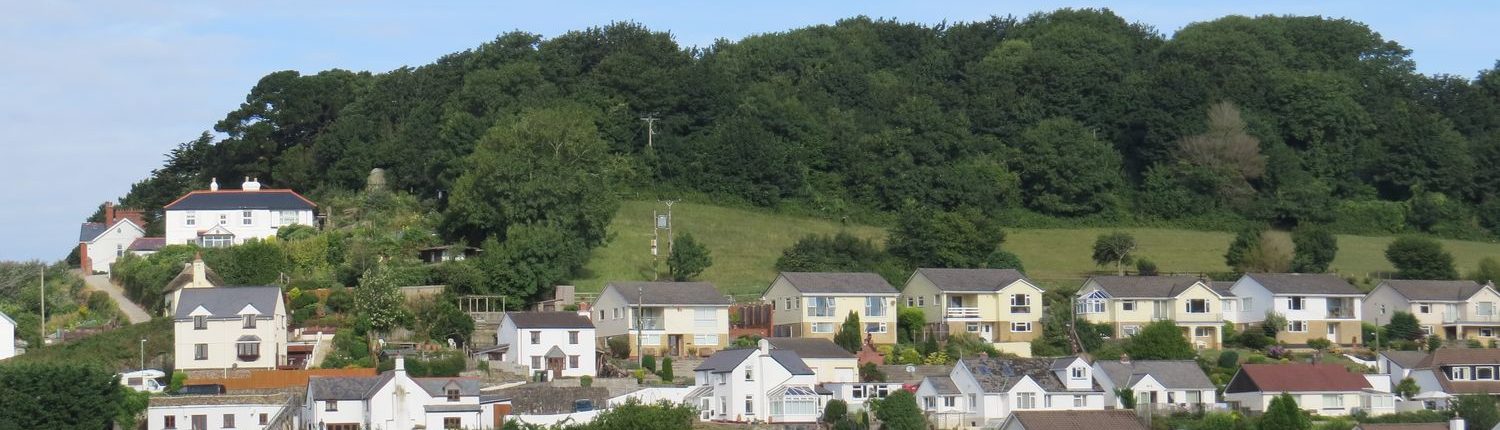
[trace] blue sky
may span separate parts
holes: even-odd
[[[1202,1],[1102,2],[1010,1],[896,1],[616,2],[441,2],[442,7],[421,7],[431,2],[174,2],[150,3],[0,0],[0,150],[0,259],[60,259],[76,244],[77,226],[101,202],[117,198],[161,163],[165,151],[209,128],[242,101],[249,88],[264,74],[287,69],[311,72],[332,68],[378,71],[427,63],[444,54],[471,48],[506,31],[523,30],[549,37],[575,29],[629,19],[673,34],[681,45],[706,45],[719,38],[737,39],[752,34],[778,31],[860,15],[926,23],[979,20],[994,15],[1022,15],[1063,7],[1109,7],[1129,20],[1149,24],[1168,35],[1187,24],[1227,15],[1295,14],[1352,18],[1413,50],[1420,72],[1471,76],[1500,59],[1499,3],[1472,1],[1426,3],[1362,1]]]

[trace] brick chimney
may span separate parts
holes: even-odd
[[[107,226],[112,226],[116,221],[116,215],[114,203],[107,200],[104,204],[104,224]]]

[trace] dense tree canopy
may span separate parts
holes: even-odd
[[[164,165],[134,187],[121,203],[154,209],[211,178],[257,177],[271,186],[310,190],[359,188],[372,168],[386,169],[390,187],[433,201],[446,216],[445,235],[476,245],[491,235],[503,240],[512,225],[534,222],[554,226],[592,247],[602,241],[617,192],[678,192],[768,207],[788,207],[829,217],[878,217],[916,205],[946,213],[968,208],[1016,224],[1058,217],[1145,223],[1165,219],[1229,229],[1245,220],[1282,227],[1318,222],[1337,232],[1424,232],[1457,237],[1484,237],[1500,225],[1500,211],[1478,211],[1480,204],[1500,205],[1500,180],[1477,169],[1500,161],[1500,67],[1469,77],[1418,75],[1408,50],[1357,21],[1319,17],[1233,16],[1189,24],[1169,37],[1107,10],[1064,9],[1035,15],[929,26],[861,17],[698,47],[680,47],[669,33],[626,22],[569,32],[549,39],[523,32],[506,33],[475,48],[438,58],[430,64],[377,73],[331,70],[309,74],[287,71],[271,72],[250,89],[243,104],[211,127],[225,137],[204,134],[171,150]],[[650,146],[641,116],[660,117]]]

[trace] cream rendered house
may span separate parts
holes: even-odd
[[[1028,342],[1040,336],[1043,291],[1021,273],[1012,269],[958,269],[920,268],[912,274],[901,293],[900,301],[906,306],[922,309],[931,329],[938,333],[972,332],[992,343]]]
[[[1492,285],[1468,281],[1424,280],[1384,280],[1366,296],[1363,306],[1363,320],[1380,325],[1388,323],[1396,311],[1412,313],[1425,333],[1448,339],[1478,339],[1485,341],[1495,338],[1500,328],[1500,314],[1495,307],[1500,301],[1500,295]]]
[[[1259,273],[1244,274],[1231,288],[1231,293],[1241,301],[1242,316],[1234,321],[1243,326],[1264,322],[1267,312],[1275,312],[1285,317],[1288,325],[1277,333],[1277,340],[1293,344],[1306,344],[1309,339],[1326,338],[1336,345],[1358,344],[1361,337],[1362,304],[1365,294],[1342,278],[1331,274]]]
[[[609,338],[624,336],[628,338],[632,356],[638,356],[637,339],[647,355],[694,356],[708,356],[730,344],[728,308],[733,302],[712,284],[704,282],[617,282],[609,282],[591,308],[591,316],[601,348]]]
[[[1153,321],[1171,320],[1181,327],[1185,336],[1198,348],[1220,348],[1223,322],[1233,314],[1236,302],[1227,292],[1217,291],[1207,282],[1195,277],[1185,276],[1096,276],[1088,279],[1079,291],[1074,305],[1076,314],[1093,323],[1105,323],[1114,327],[1114,337],[1131,337]]]
[[[858,316],[864,333],[863,338],[875,344],[896,344],[896,300],[900,293],[883,278],[874,273],[782,272],[762,295],[762,300],[772,305],[773,337],[814,337],[832,339],[851,311]]]
[[[287,314],[280,287],[271,286],[187,288],[179,291],[173,318],[176,365],[177,370],[241,369],[268,369],[287,364],[286,350],[288,327]]]

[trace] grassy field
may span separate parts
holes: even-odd
[[[674,206],[677,233],[690,232],[710,249],[715,264],[700,277],[731,294],[748,296],[760,293],[775,275],[774,263],[784,249],[808,233],[830,234],[843,230],[882,242],[885,229],[859,225],[842,226],[838,222],[697,204],[681,203]],[[1049,285],[1074,284],[1090,274],[1108,270],[1094,265],[1089,257],[1095,237],[1105,232],[1120,230],[1133,234],[1139,243],[1139,255],[1153,260],[1163,272],[1227,272],[1222,258],[1232,237],[1231,233],[1149,228],[1104,229],[1081,228],[1077,229],[1009,229],[1005,248],[1020,256],[1030,277]],[[606,281],[650,279],[652,261],[649,251],[652,209],[665,209],[654,202],[626,201],[610,227],[612,241],[595,251],[584,279],[576,280],[580,291],[599,291]],[[1393,237],[1338,236],[1340,251],[1331,268],[1338,273],[1362,277],[1393,270],[1382,254]],[[1483,256],[1500,256],[1500,244],[1465,241],[1443,240],[1445,248],[1454,254],[1460,273],[1472,270]],[[665,274],[665,242],[659,270]]]

